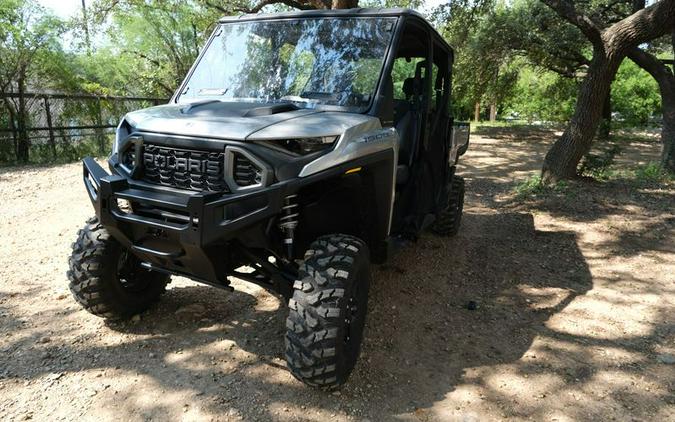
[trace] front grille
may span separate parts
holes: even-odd
[[[144,144],[142,160],[143,170],[141,178],[147,182],[182,189],[187,189],[197,191],[228,191],[224,178],[224,152],[211,152],[169,148],[150,144]]]
[[[261,169],[244,155],[239,153],[235,152],[234,159],[234,180],[237,185],[243,187],[261,184],[262,182],[262,169]]]

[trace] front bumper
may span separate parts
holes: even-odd
[[[289,184],[277,184],[255,191],[231,194],[186,192],[182,193],[153,191],[133,186],[127,178],[115,174],[110,175],[91,157],[83,159],[83,180],[98,218],[116,240],[146,263],[158,268],[212,283],[224,283],[229,269],[223,246],[246,230],[265,222],[280,211],[284,197],[294,190]],[[131,210],[125,210],[118,205],[118,200],[127,200],[136,206]],[[152,214],[140,211],[152,209]]]

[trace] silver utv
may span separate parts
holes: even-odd
[[[223,289],[230,289],[229,277],[237,277],[277,292],[288,304],[285,358],[292,373],[304,383],[330,390],[345,383],[358,358],[366,314],[371,264],[385,262],[399,244],[408,243],[428,228],[441,235],[454,235],[460,227],[464,191],[463,180],[455,174],[458,159],[468,148],[468,126],[452,122],[451,101],[453,50],[417,12],[403,9],[355,9],[238,16],[221,20],[188,75],[168,104],[128,113],[119,124],[107,172],[91,158],[84,159],[83,180],[96,214],[79,233],[70,259],[69,284],[76,299],[91,313],[113,320],[127,318],[148,308],[157,300],[173,274]]]

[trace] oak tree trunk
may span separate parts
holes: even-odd
[[[497,108],[496,104],[492,103],[491,105],[490,103],[490,113],[489,118],[490,122],[496,122]]]
[[[662,167],[670,172],[675,174],[675,81],[671,81],[668,88],[670,92],[666,97],[662,92],[662,101],[663,123],[661,138],[662,138],[663,146],[661,158],[661,163]]]
[[[610,90],[605,98],[602,111],[602,119],[598,133],[598,137],[601,139],[608,139],[610,135],[611,127],[612,114],[611,103],[611,85]]]
[[[480,120],[480,102],[476,102],[475,104],[474,111],[474,120],[475,122],[479,122]]]
[[[578,164],[583,156],[590,150],[592,142],[601,120],[604,100],[609,93],[611,84],[622,58],[614,54],[608,57],[604,51],[596,48],[586,76],[580,88],[574,114],[562,135],[554,144],[545,156],[542,172],[542,179],[544,183],[554,183],[562,179],[574,178],[577,174]]]

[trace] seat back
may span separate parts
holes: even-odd
[[[399,137],[399,156],[398,163],[401,165],[411,166],[420,133],[420,123],[419,104],[421,100],[421,95],[423,91],[424,81],[420,72],[416,72],[415,78],[408,78],[404,81],[402,89],[406,99],[405,101],[397,101],[395,108],[395,124]]]

